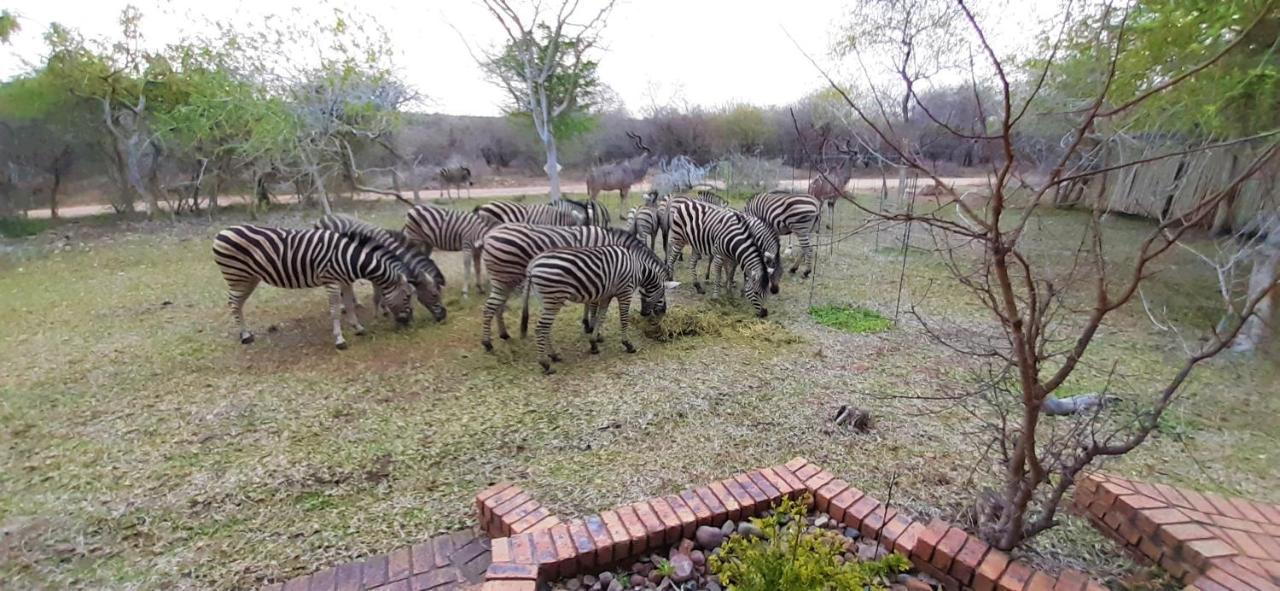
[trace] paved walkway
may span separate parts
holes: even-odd
[[[471,530],[464,530],[438,536],[427,541],[363,560],[347,563],[295,578],[285,582],[265,586],[262,591],[456,591],[478,587],[491,560],[489,539]]]

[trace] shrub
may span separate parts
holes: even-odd
[[[892,326],[891,321],[873,310],[855,306],[830,304],[809,308],[809,315],[819,323],[825,326],[854,333],[873,333],[886,331]]]
[[[812,496],[806,495],[802,500],[784,499],[769,516],[751,520],[765,534],[760,538],[733,535],[709,561],[711,569],[730,590],[743,591],[860,591],[867,588],[883,589],[887,578],[910,568],[910,561],[898,554],[890,554],[879,560],[866,562],[844,561],[842,556],[847,538],[834,531],[824,529],[809,531],[805,518]]]
[[[0,217],[0,237],[9,238],[21,238],[35,235],[40,233],[52,226],[51,220],[14,217]]]

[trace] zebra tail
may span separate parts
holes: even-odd
[[[524,293],[520,329],[521,337],[524,338],[527,336],[527,332],[529,317],[529,303],[531,290],[531,282],[527,281],[524,287]]]

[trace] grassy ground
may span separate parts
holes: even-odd
[[[461,258],[454,252],[437,257],[450,278],[448,322],[438,325],[420,316],[411,329],[397,331],[380,318],[343,353],[331,347],[325,293],[261,289],[246,306],[258,343],[238,345],[209,249],[211,235],[237,217],[233,213],[218,222],[66,224],[31,239],[5,242],[0,271],[0,532],[0,578],[7,588],[243,588],[393,548],[472,523],[471,494],[498,478],[516,480],[554,510],[573,516],[803,455],[820,463],[872,494],[892,499],[922,515],[955,516],[996,470],[977,460],[980,441],[964,411],[925,399],[957,392],[972,381],[970,361],[929,341],[912,321],[883,333],[854,334],[821,326],[806,312],[813,304],[850,304],[893,316],[901,258],[891,231],[853,235],[822,255],[813,284],[788,276],[766,322],[752,319],[746,302],[715,303],[686,292],[674,304],[695,332],[722,325],[714,336],[664,334],[664,340],[638,339],[639,354],[622,353],[612,314],[602,355],[590,357],[576,327],[577,309],[567,310],[555,333],[566,360],[553,377],[540,376],[532,341],[499,342],[493,356],[479,348],[479,298],[460,300]],[[1223,357],[1197,374],[1183,403],[1149,445],[1106,469],[1163,482],[1280,501],[1275,363]],[[1101,387],[1114,366],[1134,398],[1168,376],[1180,349],[1149,324],[1139,307],[1109,323],[1071,390]],[[949,286],[945,268],[929,253],[910,251],[904,301],[945,326],[981,328],[986,318],[964,293]],[[1211,276],[1178,253],[1146,292],[1180,325],[1203,323],[1213,312]],[[1071,518],[1029,550],[1033,559],[1115,573],[1114,548]],[[1034,249],[1047,254],[1071,248],[1081,216],[1054,211],[1036,225]],[[869,433],[829,429],[830,414],[842,403],[868,409],[873,417]],[[393,226],[403,213],[397,204],[361,204],[360,215]],[[1146,225],[1119,219],[1108,221],[1117,245],[1134,240]],[[302,226],[310,216],[288,211],[271,215],[274,223]]]

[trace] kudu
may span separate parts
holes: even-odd
[[[619,190],[620,195],[620,212],[626,212],[625,201],[632,185],[639,183],[646,175],[649,169],[657,162],[657,158],[649,148],[643,144],[641,136],[627,131],[627,136],[634,140],[636,147],[642,154],[626,160],[595,167],[590,170],[586,178],[586,182],[589,198],[594,202],[601,191]]]
[[[444,184],[442,193],[447,194],[453,200],[453,195],[450,189],[456,187],[458,192],[458,196],[461,197],[461,188],[465,185],[467,188],[467,197],[470,198],[470,188],[473,184],[471,170],[464,166],[458,166],[456,167],[440,169],[438,176]]]
[[[827,165],[825,157],[827,142],[824,138],[820,159],[816,168],[818,175],[810,182],[807,193],[825,203],[828,213],[826,224],[828,230],[832,229],[836,201],[844,196],[844,190],[852,176],[854,166],[859,160],[859,151],[852,146],[851,140],[846,140],[843,147],[836,143],[834,148],[841,157],[838,164],[834,166]]]

